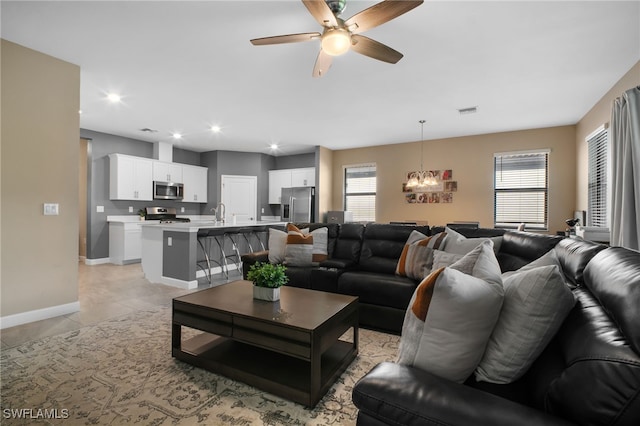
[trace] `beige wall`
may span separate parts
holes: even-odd
[[[402,191],[402,184],[408,171],[420,169],[420,142],[333,151],[333,209],[343,209],[343,166],[371,162],[377,163],[377,195],[376,222],[403,221],[427,221],[430,226],[442,225],[452,221],[479,221],[482,227],[493,227],[493,153],[550,148],[549,233],[567,228],[563,220],[573,216],[575,187],[575,126],[559,127],[424,141],[424,169],[453,169],[453,180],[458,181],[458,189],[451,204],[407,204]]]
[[[579,122],[576,127],[576,155],[577,159],[576,180],[577,184],[576,191],[576,210],[587,210],[588,202],[588,148],[585,138],[601,126],[610,122],[612,104],[616,97],[620,97],[625,91],[634,87],[640,85],[640,61],[635,64]]]
[[[332,205],[332,199],[331,195],[333,184],[333,151],[323,147],[318,147],[316,155],[318,163],[318,174],[317,197],[319,208],[319,213],[318,222],[324,222],[328,211],[333,210]]]
[[[1,239],[2,265],[0,291],[1,296],[0,315],[5,316],[78,302],[78,165],[80,68],[76,66],[7,41],[2,40],[1,49],[1,182],[2,186]],[[43,216],[44,202],[59,203],[59,216]]]

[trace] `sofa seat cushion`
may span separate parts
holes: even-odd
[[[473,388],[441,378],[431,373],[412,367],[387,362],[383,362],[374,367],[367,375],[358,381],[354,387],[352,397],[354,403],[359,410],[358,425],[363,413],[379,422],[366,424],[421,425],[487,425],[498,426],[529,425],[549,426],[570,425],[566,421],[543,412]]]
[[[405,310],[416,287],[416,282],[408,278],[389,274],[361,271],[347,271],[340,276],[338,284],[338,289],[340,293],[359,297],[359,302],[364,303],[387,306],[399,309]]]

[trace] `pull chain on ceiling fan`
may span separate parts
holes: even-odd
[[[403,57],[401,53],[381,43],[359,34],[363,32],[383,24],[413,9],[423,3],[423,0],[385,0],[356,14],[347,20],[342,20],[339,16],[346,4],[346,0],[301,0],[314,18],[324,29],[322,33],[316,32],[284,35],[253,39],[250,41],[254,45],[265,45],[303,42],[317,39],[321,39],[321,47],[312,73],[313,77],[322,77],[330,68],[333,57],[341,55],[351,50],[363,55],[382,61],[395,64]]]

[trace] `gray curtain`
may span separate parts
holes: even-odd
[[[611,229],[611,245],[624,247],[639,250],[640,246],[640,92],[640,86],[626,91],[622,96],[614,101],[612,112],[610,132],[611,139],[612,169]]]

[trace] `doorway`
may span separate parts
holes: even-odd
[[[225,219],[227,224],[232,224],[234,216],[237,222],[248,221],[253,221],[257,220],[257,176],[249,176],[221,175],[221,201],[225,206]]]

